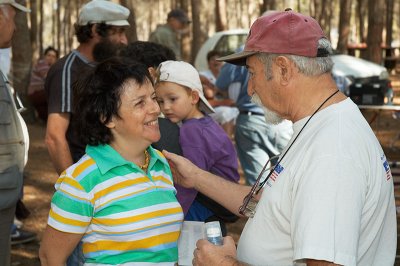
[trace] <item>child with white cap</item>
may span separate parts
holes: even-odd
[[[181,61],[164,61],[158,68],[158,77],[155,85],[157,100],[165,117],[172,121],[180,125],[180,135],[179,140],[182,150],[184,156],[202,169],[216,173],[233,182],[238,182],[239,178],[237,157],[235,149],[230,139],[224,131],[208,114],[213,113],[213,109],[204,96],[203,90],[199,75],[196,69],[188,63]],[[219,220],[220,222],[232,220],[234,215],[215,202],[194,190],[181,187],[176,184],[178,200],[182,206],[185,216],[185,220],[198,221],[204,221]]]

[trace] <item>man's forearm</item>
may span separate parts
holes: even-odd
[[[232,182],[203,170],[199,169],[199,170],[196,174],[196,184],[194,188],[217,202],[229,210],[237,215],[241,215],[238,212],[240,206],[242,205],[244,197],[248,194],[251,188],[247,186],[242,185]]]
[[[70,115],[67,113],[50,113],[48,118],[45,141],[47,146],[50,157],[56,170],[59,175],[67,168],[73,164],[73,160],[66,137],[66,133],[68,129],[69,125]]]
[[[62,141],[54,139],[50,139],[46,137],[46,142],[49,154],[53,164],[58,175],[59,175],[67,168],[73,164],[73,160],[70,151],[69,147],[67,142]]]

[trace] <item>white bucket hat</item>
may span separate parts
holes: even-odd
[[[200,79],[198,71],[190,64],[182,61],[165,61],[160,64],[158,68],[159,76],[156,82],[166,81],[175,83],[189,88],[199,93],[200,100],[199,108],[207,114],[213,113],[215,112],[213,108],[204,96],[203,89]]]
[[[121,5],[105,0],[92,0],[83,6],[79,15],[78,22],[79,25],[86,25],[89,23],[105,23],[106,25],[121,26],[129,26],[128,17],[130,13],[129,9],[126,8]]]

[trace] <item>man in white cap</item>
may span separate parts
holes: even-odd
[[[15,212],[16,204],[20,196],[23,183],[23,173],[26,145],[27,145],[23,131],[26,126],[17,110],[11,89],[8,84],[6,76],[0,71],[0,265],[10,266],[10,234]],[[10,47],[13,34],[16,29],[14,19],[17,11],[29,12],[30,10],[12,0],[0,0],[0,48],[6,48]]]
[[[59,175],[68,167],[79,160],[85,153],[85,144],[81,142],[75,134],[73,127],[74,116],[79,114],[73,114],[73,87],[79,76],[99,62],[115,54],[119,45],[127,45],[127,37],[125,31],[129,24],[127,20],[130,12],[127,8],[113,2],[104,0],[92,0],[83,6],[78,16],[78,20],[75,24],[75,33],[80,46],[56,62],[49,71],[45,83],[45,89],[47,94],[48,106],[48,117],[46,135],[45,140],[51,159],[56,170]],[[80,249],[79,245],[77,249],[68,260],[68,265],[81,265],[83,262],[83,256],[82,252],[76,252]]]
[[[130,13],[128,9],[113,2],[101,0],[93,0],[82,7],[78,20],[75,25],[76,34],[79,44],[79,46],[52,66],[46,78],[45,87],[48,98],[49,106],[49,112],[46,135],[46,142],[51,159],[58,174],[78,160],[84,153],[85,145],[79,142],[72,132],[71,123],[73,119],[73,85],[77,79],[85,70],[94,66],[95,62],[102,60],[95,58],[96,48],[101,47],[108,46],[111,55],[114,48],[113,44],[127,44],[127,38],[125,34],[125,28],[129,26],[127,19]]]
[[[377,265],[390,266],[394,264],[396,249],[396,212],[391,171],[384,153],[375,135],[355,104],[338,90],[331,74],[333,63],[329,55],[332,48],[319,25],[313,18],[287,10],[258,18],[252,26],[243,51],[221,59],[234,64],[246,64],[250,74],[248,92],[258,104],[263,105],[268,123],[279,123],[283,118],[293,121],[294,134],[273,168],[264,172],[252,188],[235,184],[199,169],[183,158],[168,152],[163,152],[175,167],[175,181],[186,187],[193,187],[237,214],[249,217],[236,249],[233,239],[226,236],[223,246],[215,246],[205,240],[199,240],[194,255],[193,265],[312,265]]]

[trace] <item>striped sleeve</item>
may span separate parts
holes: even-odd
[[[48,224],[55,229],[64,232],[82,234],[86,232],[92,218],[93,211],[92,196],[84,190],[84,189],[75,178],[63,175],[58,179],[56,186],[57,191],[53,195],[49,217]]]

